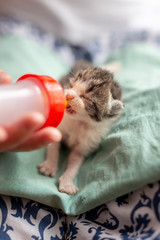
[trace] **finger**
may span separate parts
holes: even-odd
[[[47,127],[44,129],[39,130],[41,131],[36,132],[26,141],[22,144],[14,148],[9,150],[14,152],[18,151],[30,151],[42,148],[46,146],[51,143],[56,142],[62,141],[61,140],[62,136],[59,130],[56,129],[52,127]]]
[[[14,148],[26,141],[33,133],[34,131],[38,129],[42,126],[44,122],[44,118],[41,114],[37,113],[33,113],[27,115],[19,121],[18,121],[11,126],[9,128],[8,126],[4,127],[5,131],[6,131],[8,136],[6,140],[0,142],[0,151],[4,151],[9,149]]]
[[[12,78],[11,75],[10,75],[7,73],[1,70],[0,71],[0,84],[10,84],[12,82]]]

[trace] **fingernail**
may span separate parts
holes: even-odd
[[[1,70],[0,73],[0,83],[4,84],[8,84],[11,83],[12,79],[12,77],[8,74],[4,72]]]
[[[41,123],[39,124],[44,124],[45,120],[45,119],[43,115],[39,113],[35,113],[34,116],[34,121]]]
[[[0,142],[3,142],[7,140],[8,136],[7,132],[1,127],[0,128]]]

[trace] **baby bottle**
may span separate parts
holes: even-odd
[[[57,127],[61,121],[63,117],[65,109],[65,98],[64,94],[63,89],[60,84],[56,80],[49,76],[43,75],[30,74],[26,74],[19,78],[15,84],[3,85],[0,86],[0,125],[10,125],[28,113],[34,111],[42,113],[46,119],[45,123],[42,127],[50,126]]]

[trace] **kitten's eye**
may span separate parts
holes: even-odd
[[[87,99],[82,93],[79,97],[82,99]]]

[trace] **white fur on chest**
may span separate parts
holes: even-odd
[[[88,121],[90,122],[79,120],[73,119],[66,115],[65,113],[65,115],[62,122],[58,127],[61,132],[62,132],[63,140],[68,147],[70,148],[74,148],[78,151],[82,152],[85,155],[87,155],[98,147],[101,141],[108,133],[113,125],[114,121],[111,119],[104,120],[103,122],[98,122]]]

